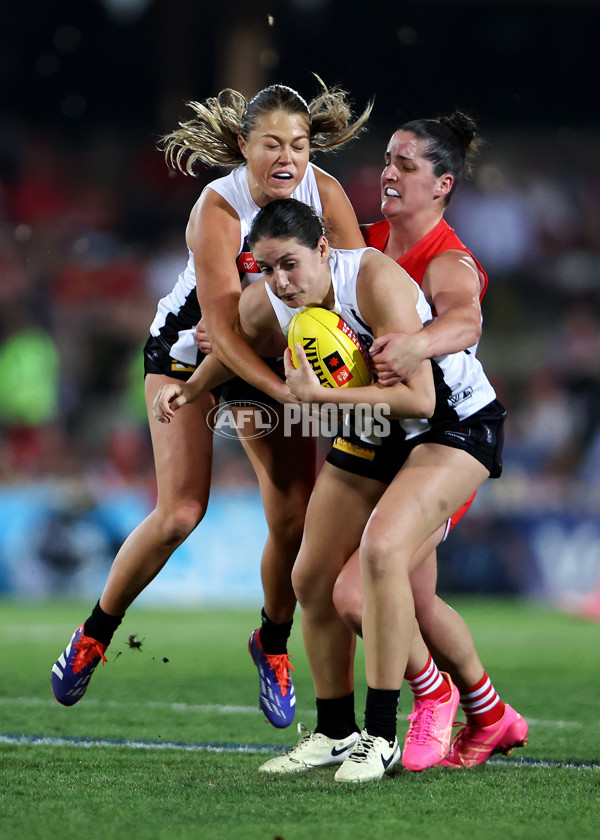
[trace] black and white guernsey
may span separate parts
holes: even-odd
[[[422,434],[432,428],[463,420],[471,416],[494,400],[496,395],[484,372],[481,364],[473,353],[466,351],[431,358],[436,394],[436,405],[434,413],[430,419],[404,419],[398,421],[404,430],[407,440]],[[366,346],[370,346],[374,338],[372,331],[360,313],[357,297],[357,282],[361,259],[366,250],[376,250],[364,248],[356,250],[332,250],[330,263],[335,300],[334,311],[344,319],[361,339]],[[266,290],[283,332],[287,335],[289,324],[294,315],[306,307],[291,308],[276,296],[265,283]],[[432,320],[432,311],[420,287],[415,283],[419,294],[417,309],[421,322],[425,324]]]
[[[151,335],[159,339],[172,358],[182,363],[195,366],[199,363],[199,352],[194,341],[195,328],[202,315],[196,293],[196,278],[193,253],[189,249],[188,261],[171,292],[159,301],[156,314],[150,328]],[[262,276],[247,246],[247,237],[252,223],[260,208],[251,197],[248,181],[247,165],[242,165],[227,175],[211,182],[204,188],[213,190],[223,197],[238,215],[240,222],[240,237],[238,257],[236,262],[242,288]],[[322,206],[313,166],[309,163],[303,178],[292,197],[309,205],[321,216]]]

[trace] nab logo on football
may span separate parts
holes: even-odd
[[[246,401],[242,405],[232,402],[223,402],[213,408],[207,415],[207,423],[214,434],[227,438],[252,439],[265,436],[273,431],[279,423],[278,413],[271,407],[260,402]]]

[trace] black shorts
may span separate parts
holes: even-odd
[[[498,478],[502,472],[503,425],[507,411],[495,400],[489,405],[462,421],[458,420],[454,424],[432,429],[407,441],[404,432],[397,421],[392,421],[390,435],[381,438],[378,444],[367,443],[355,434],[340,435],[335,438],[326,458],[329,463],[351,473],[390,484],[416,446],[423,443],[435,443],[466,451],[486,467],[492,478]]]
[[[180,362],[170,356],[168,345],[158,337],[150,336],[144,348],[144,374],[160,374],[186,382],[194,372],[197,366]],[[258,402],[273,406],[280,404],[268,395],[237,376],[212,390],[213,394],[217,400],[241,406]],[[284,379],[284,367],[282,358],[264,358],[263,361],[276,373]],[[198,365],[205,356],[198,350]]]

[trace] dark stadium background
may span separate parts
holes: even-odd
[[[183,251],[183,229],[192,203],[211,173],[201,172],[197,181],[169,176],[155,142],[190,113],[183,104],[231,86],[249,95],[275,80],[294,86],[308,99],[319,91],[313,72],[350,91],[357,110],[376,97],[368,134],[335,157],[317,160],[341,178],[363,222],[378,217],[378,170],[388,136],[401,121],[463,109],[475,116],[487,141],[475,181],[463,187],[447,216],[491,274],[480,355],[509,411],[505,476],[481,493],[467,526],[444,547],[441,581],[449,589],[527,593],[588,611],[590,597],[600,586],[600,532],[597,522],[600,455],[600,256],[600,123],[599,68],[600,5],[594,1],[494,2],[291,0],[217,3],[213,0],[24,0],[5,6],[0,33],[0,254],[2,274],[0,333],[0,487],[7,524],[0,542],[0,590],[37,595],[64,589],[75,596],[96,593],[116,547],[152,497],[152,471],[145,419],[140,410],[136,364],[159,292],[158,269]],[[11,339],[28,324],[40,330],[55,352],[57,372],[2,363]],[[218,453],[216,517],[231,518],[231,486],[252,488],[252,475],[238,447],[223,444]],[[41,386],[56,382],[43,418],[13,403],[24,373]],[[13,570],[14,544],[25,545],[31,568],[45,571],[39,592]],[[198,571],[194,580],[207,598],[218,597],[220,581]],[[257,557],[251,557],[239,598],[254,597]],[[83,288],[85,254],[93,254],[98,288]],[[178,561],[188,571],[196,563],[193,539]],[[119,505],[100,504],[107,486],[119,495]],[[175,600],[178,588],[165,571],[160,580]],[[238,517],[256,518],[255,499]],[[41,482],[48,490],[44,499],[31,495]],[[498,239],[510,255],[493,250]]]
[[[330,83],[339,83],[351,90],[360,104],[376,93],[377,107],[373,122],[387,130],[395,120],[437,111],[442,101],[472,107],[486,128],[512,128],[517,130],[597,127],[600,119],[597,94],[599,7],[595,0],[441,2],[437,0],[371,0],[367,2],[340,0],[233,0],[225,4],[201,0],[70,0],[53,3],[25,0],[5,7],[0,35],[2,114],[29,124],[85,132],[107,123],[143,131],[171,127],[167,120],[185,98],[204,98],[224,86],[249,87],[278,79],[304,90],[311,86],[310,71],[317,71]],[[81,112],[70,113],[70,125],[65,124],[64,99],[81,96]]]

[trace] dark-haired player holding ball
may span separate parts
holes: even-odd
[[[480,142],[475,121],[457,110],[451,116],[407,122],[392,134],[386,149],[384,166],[381,176],[381,208],[385,219],[362,228],[366,243],[393,258],[420,285],[436,317],[416,334],[393,333],[374,340],[372,351],[379,382],[387,385],[410,376],[425,359],[456,352],[474,353],[481,334],[482,321],[480,303],[487,286],[487,274],[442,216],[463,176],[468,175]],[[457,734],[448,757],[441,764],[445,766],[469,767],[481,764],[496,752],[506,752],[526,742],[528,726],[521,716],[499,698],[476,652],[471,635],[463,619],[436,595],[436,544],[447,535],[449,528],[439,534],[429,556],[411,578],[417,619],[422,633],[439,667],[450,672],[461,693],[461,702],[468,724]],[[362,620],[362,589],[357,556],[343,569],[333,594],[339,612],[358,633]],[[406,675],[415,693],[415,706],[407,739],[422,738],[421,728],[427,728],[427,696],[428,673]],[[467,510],[472,498],[449,520],[451,528]],[[418,685],[425,687],[419,700]]]
[[[393,422],[390,435],[362,435],[352,429],[335,438],[310,499],[302,545],[291,577],[302,609],[303,636],[317,696],[317,727],[286,755],[269,760],[260,768],[264,772],[295,772],[338,763],[337,781],[360,782],[379,778],[401,758],[396,732],[396,710],[400,685],[412,651],[415,630],[410,578],[424,558],[423,547],[488,476],[499,476],[504,411],[474,354],[455,353],[421,361],[411,375],[386,387],[377,383],[341,390],[322,386],[299,343],[295,345],[299,368],[293,366],[289,349],[285,355],[287,384],[302,403],[370,406],[373,410],[385,402]],[[335,310],[356,333],[367,334],[371,341],[394,332],[416,335],[433,316],[422,291],[403,269],[376,250],[331,251],[319,216],[307,205],[292,199],[274,200],[256,215],[247,240],[264,278],[246,289],[239,301],[240,324],[245,337],[258,348],[278,326],[286,333],[297,311],[310,305]],[[359,735],[354,715],[353,681],[354,635],[340,618],[333,603],[333,589],[340,570],[360,545],[361,574],[365,593],[364,632],[368,693],[364,728]],[[419,770],[438,762],[447,753],[447,745],[437,757],[432,749]],[[168,386],[172,393],[187,394],[188,385]],[[439,735],[450,736],[452,712]],[[168,394],[159,409],[172,415]],[[425,648],[418,668],[425,670],[429,654]]]
[[[407,124],[394,133],[386,151],[386,161],[381,180],[382,207],[386,220],[364,228],[366,242],[396,260],[421,286],[437,317],[413,335],[395,332],[374,339],[374,359],[381,383],[391,384],[402,376],[409,376],[424,359],[448,352],[474,350],[481,332],[480,300],[487,285],[486,273],[443,218],[444,211],[477,146],[476,125],[467,116],[459,113],[439,120],[419,120]],[[527,739],[527,724],[511,707],[505,705],[493,687],[477,655],[468,628],[458,614],[436,596],[436,546],[469,505],[467,501],[425,545],[426,558],[411,577],[417,616],[439,666],[450,672],[459,687],[468,725],[456,737],[450,757],[442,763],[454,766],[475,766],[497,752],[507,752]],[[430,752],[439,735],[437,717],[430,710],[445,707],[449,687],[431,658],[421,670],[409,669],[406,676],[416,698],[404,747],[403,764],[413,770],[432,764]],[[339,613],[355,632],[361,633],[363,596],[357,556],[342,569],[333,594]],[[161,409],[168,408],[166,398]]]

